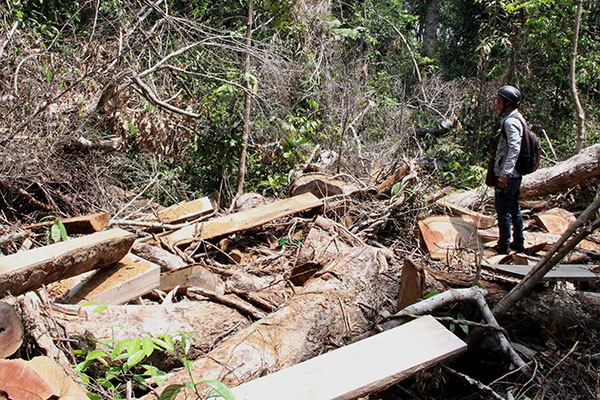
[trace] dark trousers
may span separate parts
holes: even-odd
[[[499,230],[499,236],[498,245],[499,247],[508,249],[510,243],[511,233],[511,222],[513,230],[513,243],[517,246],[524,246],[523,225],[523,221],[519,203],[520,189],[522,177],[510,178],[506,187],[502,189],[498,189],[498,181],[496,178],[495,193],[495,207],[497,214]]]

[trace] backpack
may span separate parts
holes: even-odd
[[[539,138],[522,118],[516,118],[520,121],[524,128],[520,151],[515,166],[517,172],[522,175],[527,175],[537,170],[541,157],[541,148]],[[504,124],[502,127],[502,135],[506,140],[506,134],[504,130]]]

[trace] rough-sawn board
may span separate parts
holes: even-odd
[[[421,370],[466,350],[466,344],[429,315],[347,346],[332,351],[287,368],[230,389],[236,400],[344,400],[355,399],[375,391],[379,391]]]
[[[185,227],[161,237],[172,245],[180,245],[192,242],[198,232],[201,239],[205,240],[239,231],[245,230],[260,226],[273,220],[280,218],[302,211],[317,207],[323,205],[322,201],[311,193],[304,193],[304,194],[281,200],[262,206],[246,210],[207,221],[202,224],[196,224]]]

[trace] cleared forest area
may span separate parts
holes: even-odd
[[[587,399],[600,397],[600,288],[599,99],[597,23],[600,5],[583,1],[529,2],[518,7],[504,1],[452,1],[444,6],[436,1],[284,2],[56,1],[0,3],[0,265],[0,398],[128,399],[132,398],[317,399]],[[524,96],[521,110],[541,138],[543,155],[541,168],[522,179],[521,204],[525,221],[525,251],[498,254],[493,248],[498,239],[493,190],[484,186],[485,165],[499,133],[495,103],[496,88],[508,83],[520,86]]]

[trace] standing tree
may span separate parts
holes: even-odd
[[[577,8],[575,22],[574,34],[571,57],[570,64],[570,84],[572,99],[576,110],[577,122],[577,138],[575,152],[578,153],[581,149],[586,136],[585,127],[585,114],[579,98],[576,81],[576,65],[578,49],[579,34],[581,22],[582,6],[582,0],[577,0]]]
[[[244,181],[247,146],[250,124],[251,94],[252,87],[250,77],[250,52],[252,36],[253,12],[253,6],[254,0],[249,0],[248,5],[246,43],[246,51],[244,59],[244,108],[242,134],[242,147],[240,152],[238,172],[237,188],[236,199],[243,194],[243,187]]]

